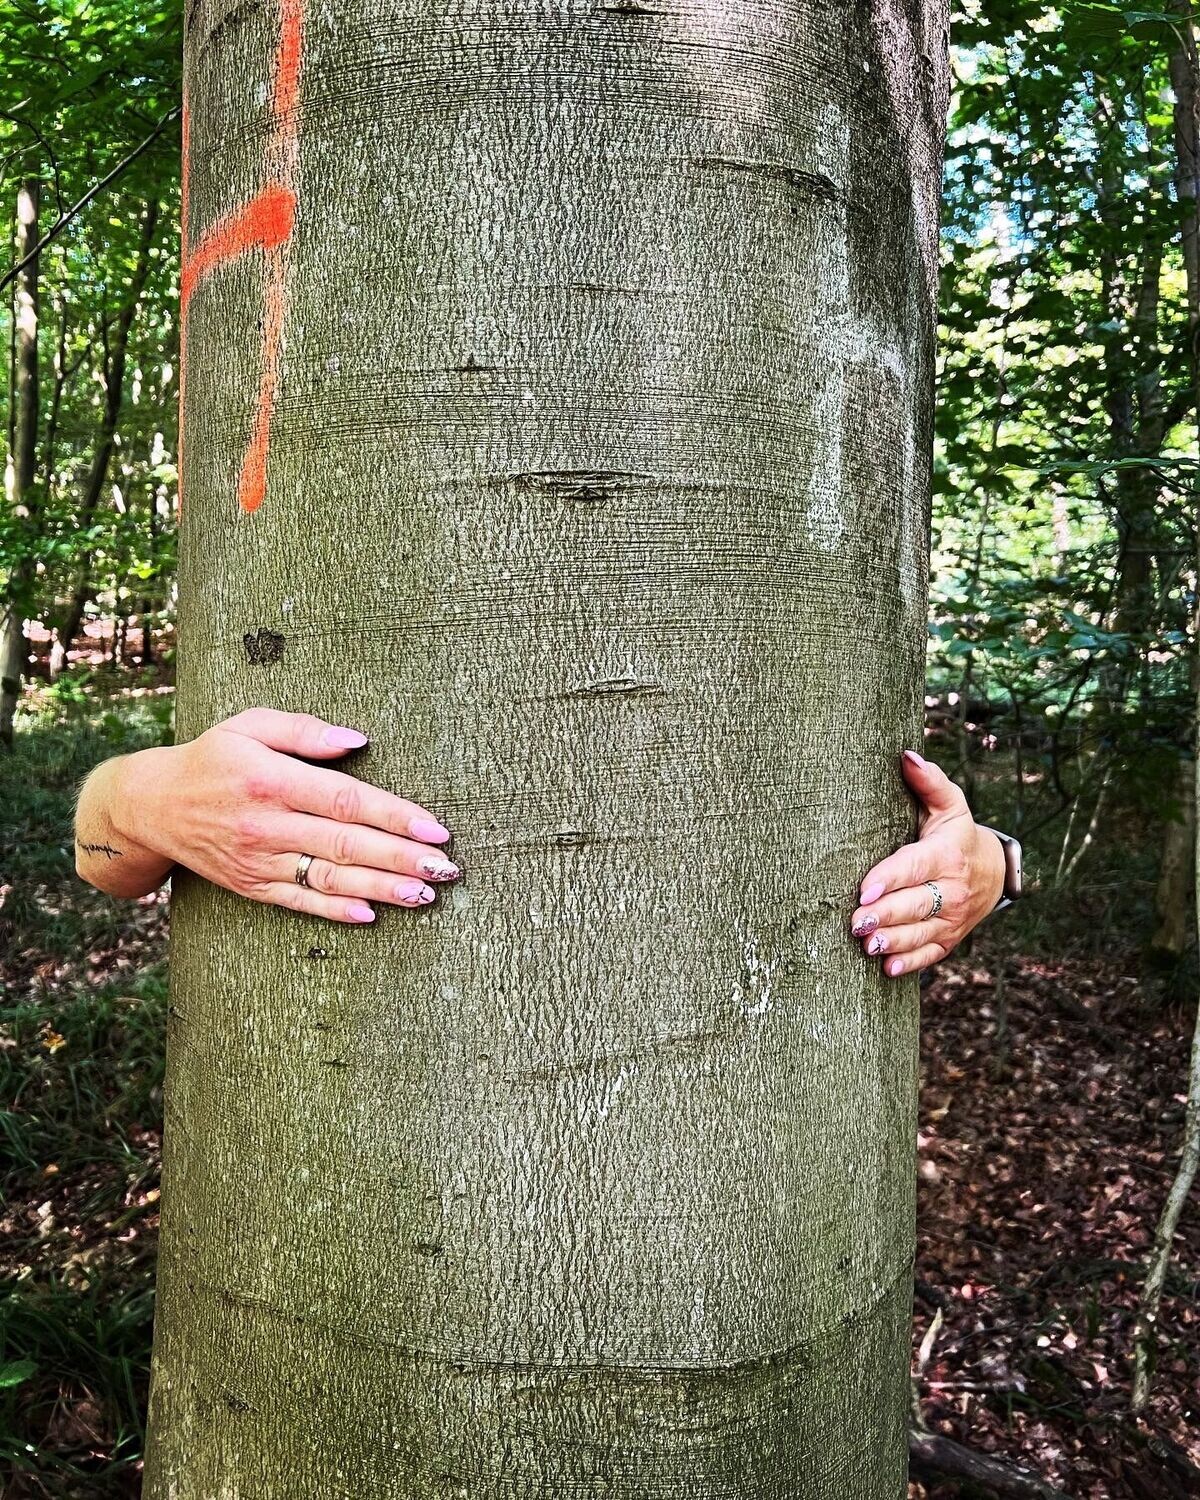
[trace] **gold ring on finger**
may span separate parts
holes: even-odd
[[[295,881],[299,886],[309,887],[308,873],[315,856],[307,853],[301,855],[295,873]]]

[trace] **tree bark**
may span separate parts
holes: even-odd
[[[1194,903],[1195,875],[1194,871],[1196,838],[1195,767],[1190,757],[1179,762],[1178,789],[1179,801],[1178,816],[1165,823],[1162,845],[1162,853],[1155,895],[1155,926],[1149,947],[1149,957],[1157,964],[1175,964],[1196,941],[1196,925]]]
[[[17,279],[14,303],[16,343],[12,395],[13,417],[11,507],[18,516],[27,511],[35,478],[39,416],[38,333],[39,311],[39,257],[30,255],[38,240],[39,182],[30,178],[19,185],[17,196],[17,256],[27,262]],[[0,605],[0,745],[12,747],[15,713],[28,663],[28,644],[25,625],[28,588],[34,575],[34,559],[21,552],[10,567]]]
[[[938,199],[947,74],[943,4],[670,8],[629,0],[512,10],[481,0],[397,16],[366,0],[242,12],[198,0],[188,29],[179,738],[261,702],[362,727],[372,738],[355,771],[443,816],[467,878],[424,915],[383,909],[371,930],[347,930],[246,901],[179,871],[174,883],[163,1234],[145,1494],[151,1500],[233,1497],[628,1497],[898,1500],[905,1492],[919,985],[886,980],[846,932],[865,868],[916,833],[898,756],[921,735]]]

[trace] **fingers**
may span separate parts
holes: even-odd
[[[286,712],[255,706],[224,721],[217,727],[252,738],[274,750],[309,758],[332,758],[367,745],[368,737],[358,730],[333,724],[311,715]]]
[[[307,888],[328,896],[341,896],[353,900],[372,901],[412,908],[418,908],[432,903],[436,895],[435,889],[421,880],[407,876],[398,876],[383,870],[356,866],[344,866],[322,859],[314,859],[307,869]],[[298,857],[288,854],[274,857],[271,870],[278,878],[269,884],[286,884],[293,881]]]
[[[330,895],[296,884],[294,880],[290,883],[281,882],[266,885],[246,893],[250,898],[266,904],[277,905],[298,913],[304,913],[347,924],[364,925],[374,921],[375,911],[363,901]]]
[[[873,867],[863,879],[860,889],[860,902],[863,907],[870,906],[888,892],[901,890],[910,887],[920,887],[924,881],[934,877],[932,868],[936,858],[935,851],[920,842],[906,844]]]
[[[937,959],[943,958],[949,952],[954,942],[954,935],[948,924],[939,918],[928,921],[881,928],[870,936],[864,944],[864,950],[869,957],[887,954],[897,956],[932,947],[938,948]]]
[[[924,883],[888,893],[868,906],[860,905],[853,914],[850,929],[853,937],[866,937],[878,930],[914,922],[921,922],[931,917],[935,903],[933,893],[928,884]],[[958,902],[958,888],[943,878],[937,882],[943,898],[939,915],[957,908]]]
[[[937,944],[929,944],[910,952],[886,960],[883,967],[888,976],[894,978],[926,968],[946,957],[946,951]]]
[[[913,750],[905,750],[901,758],[901,766],[905,781],[932,815],[955,816],[969,811],[964,793],[936,763],[925,759]]]
[[[341,867],[364,867],[392,875],[399,874],[436,882],[452,881],[460,876],[461,869],[439,849],[428,844],[354,823],[338,823],[329,819],[289,812],[271,821],[270,848],[286,860],[295,850],[317,856],[313,867],[330,864]],[[318,884],[310,870],[310,883]]]
[[[451,833],[425,808],[347,774],[330,769],[308,766],[298,760],[291,763],[277,787],[278,794],[292,809],[345,824],[356,824],[377,828],[393,835],[407,836],[426,844],[444,843]]]

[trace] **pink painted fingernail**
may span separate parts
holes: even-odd
[[[870,939],[866,950],[869,955],[878,955],[886,950],[886,939],[882,933],[877,933]]]
[[[884,894],[885,888],[884,882],[873,882],[862,889],[860,899],[860,903],[864,905],[870,904]]]
[[[360,748],[368,743],[368,737],[359,731],[346,727],[334,726],[326,730],[322,737],[323,743],[329,747],[346,749]]]
[[[412,818],[410,825],[410,831],[413,837],[423,842],[432,843],[442,843],[450,837],[450,831],[434,819],[422,816]]]
[[[906,749],[903,753],[904,758],[919,768],[924,769],[927,764],[926,760],[916,752],[910,749]]]
[[[450,861],[442,859],[431,858],[423,861],[419,866],[421,873],[431,879],[443,881],[457,878],[462,873],[457,865]]]
[[[892,977],[898,977],[903,971],[903,961],[899,959],[895,959],[887,966],[888,972]]]
[[[347,915],[353,922],[368,923],[373,921],[375,917],[375,911],[368,905],[361,902],[351,902],[347,908]]]
[[[879,926],[879,917],[874,914],[869,914],[858,919],[851,927],[852,936],[863,937],[874,931]]]

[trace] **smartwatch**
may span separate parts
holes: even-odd
[[[1005,874],[1003,892],[992,911],[998,911],[1010,905],[1022,895],[1022,852],[1020,843],[1015,837],[987,825],[977,824],[985,831],[993,833],[1001,843],[1005,864]]]

